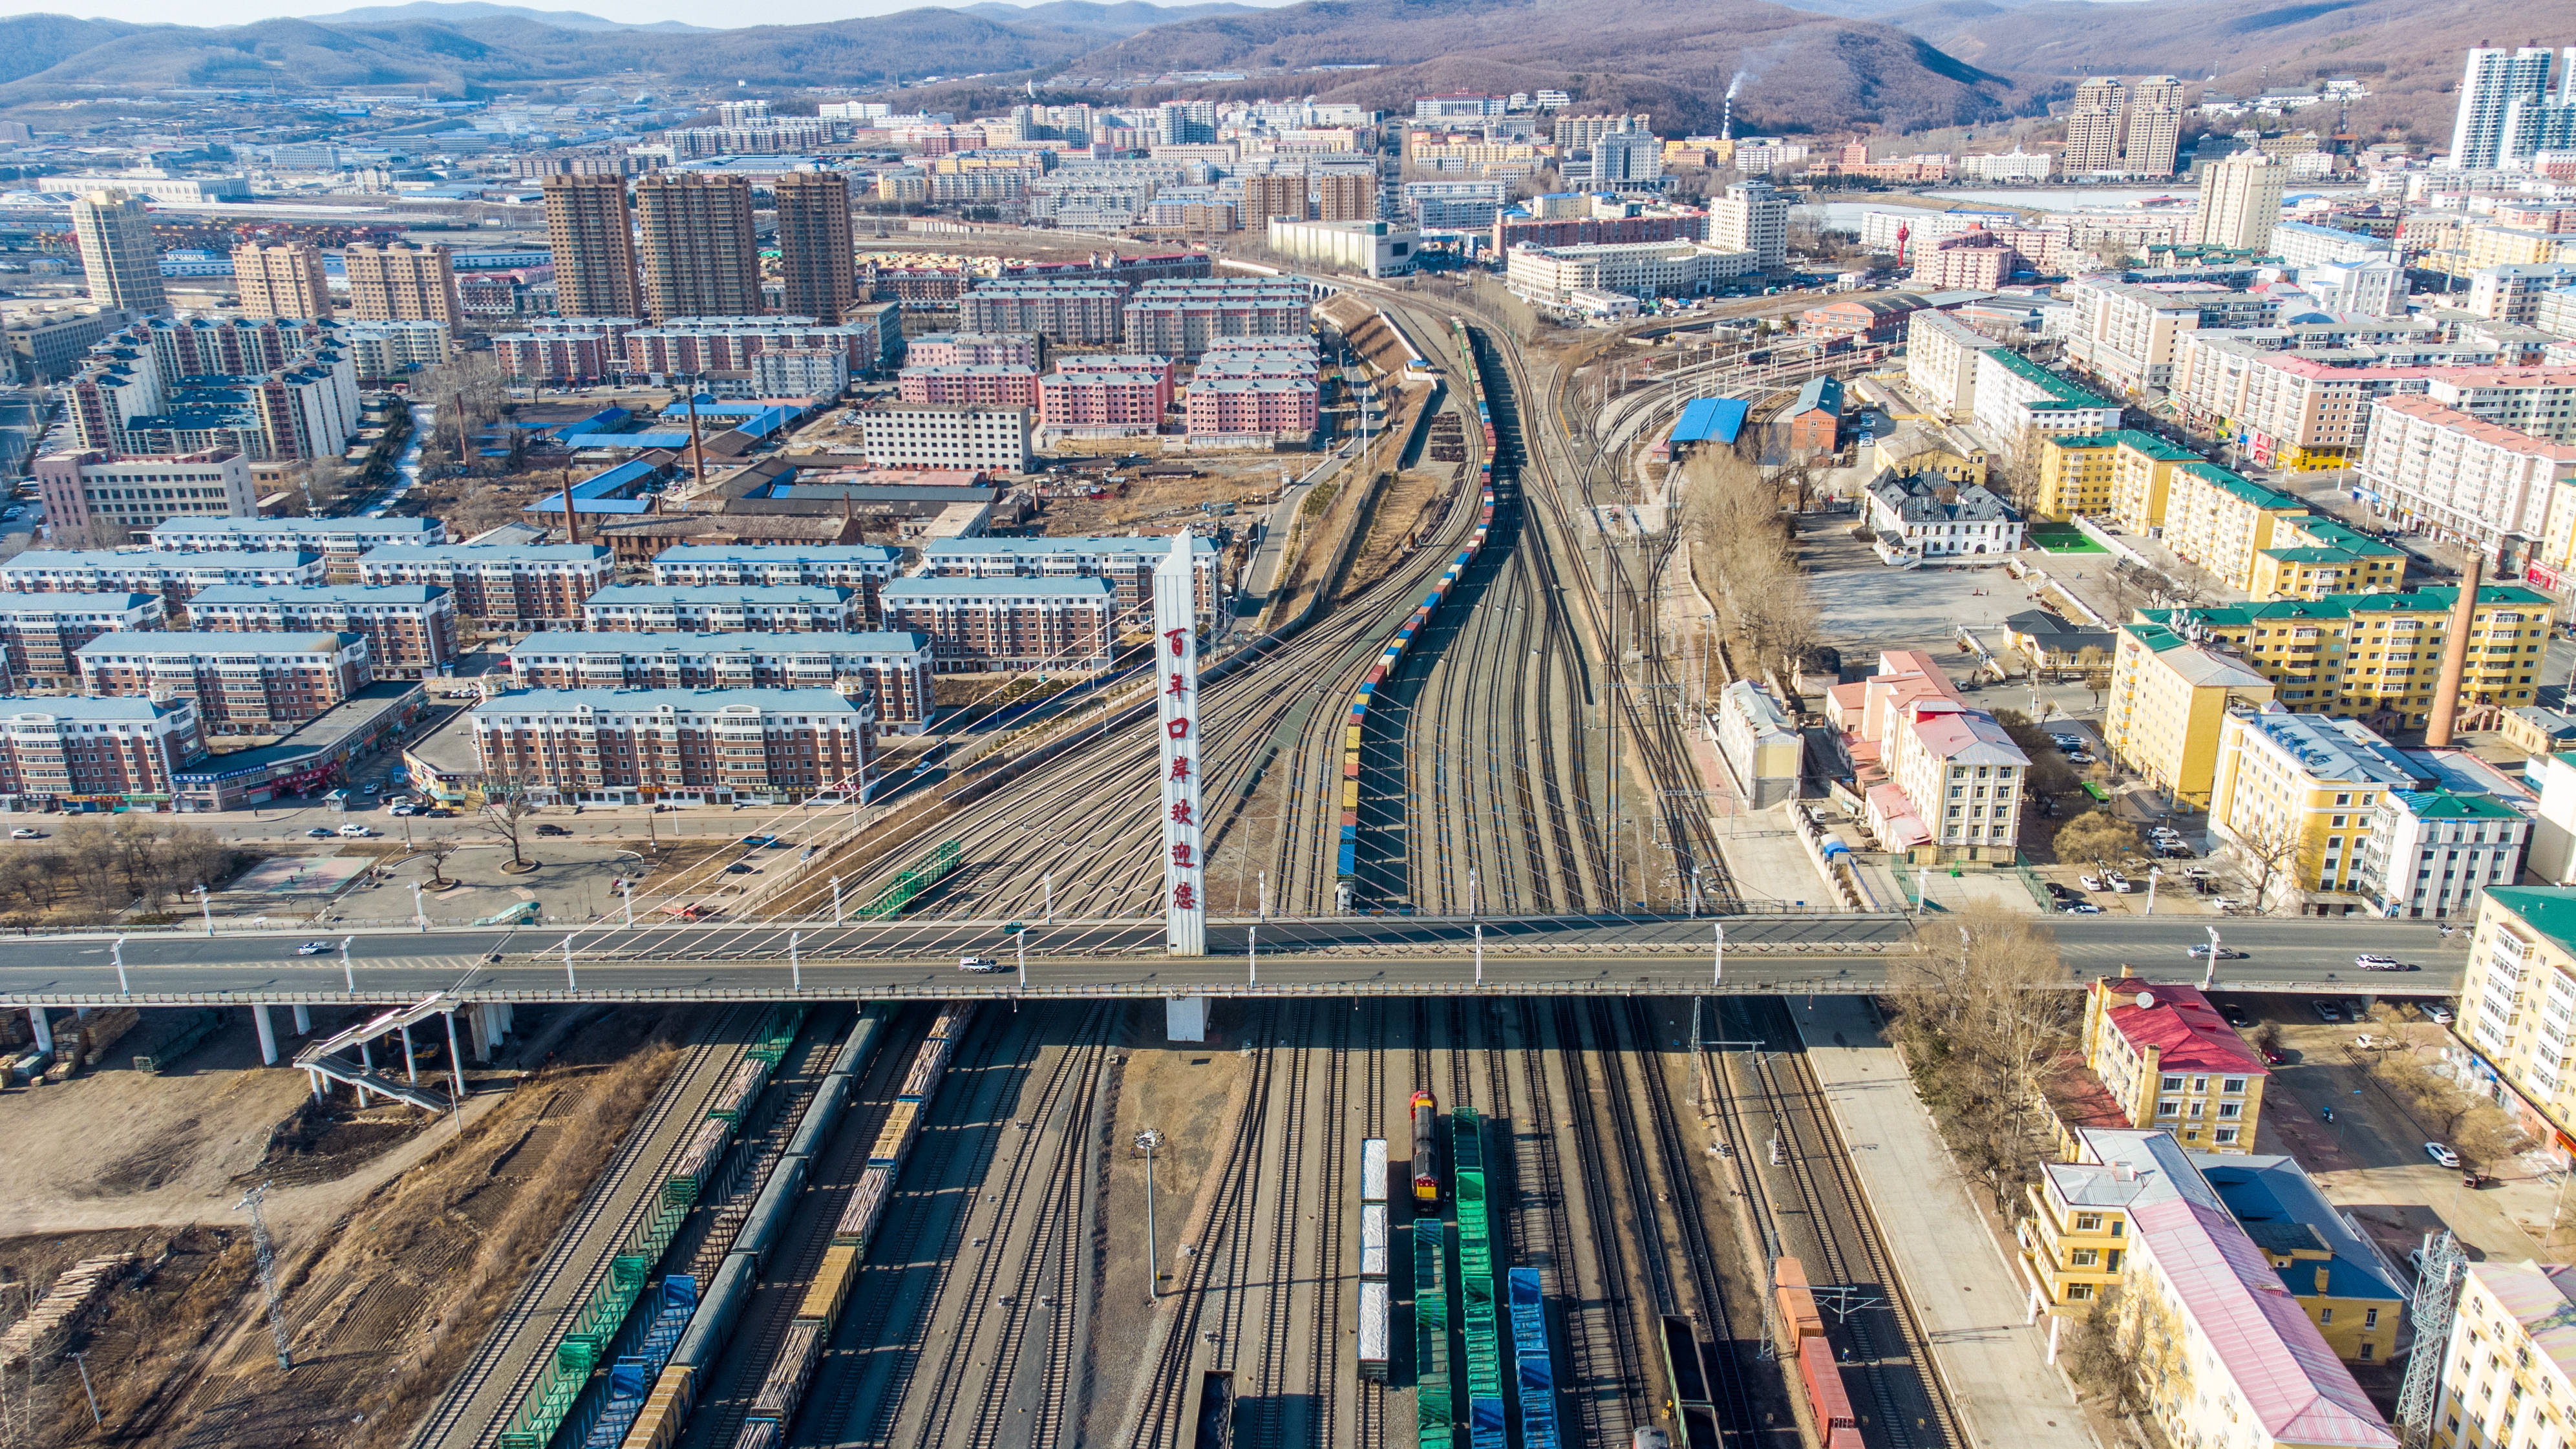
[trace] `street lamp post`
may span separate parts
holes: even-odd
[[[1248,985],[1257,986],[1257,936],[1258,926],[1247,927],[1247,951]]]
[[[122,948],[125,937],[119,936],[114,941],[111,948],[112,956],[118,975],[120,995],[130,995],[125,964],[122,958]],[[39,1012],[43,1008],[34,1008]]]
[[[1135,1144],[1146,1156],[1146,1202],[1148,1239],[1149,1305],[1158,1299],[1160,1271],[1156,1229],[1153,1168],[1154,1152],[1165,1142],[1163,1136],[1157,1129],[1147,1128],[1137,1134]]]
[[[205,885],[201,883],[194,888],[200,897],[205,934],[211,937],[214,933],[214,925],[211,914],[210,895]]]
[[[1714,935],[1713,960],[1713,987],[1722,988],[1722,979],[1724,936],[1723,921],[1713,923]]]
[[[801,992],[801,932],[790,931],[791,983],[793,988]]]
[[[2214,927],[2206,927],[2209,938],[2208,956],[2203,980],[2200,984],[2200,989],[2205,992],[2211,989],[2214,983],[2215,971],[2223,948],[2219,931]]]
[[[422,896],[422,884],[416,880],[409,884],[414,897],[416,926],[419,931],[425,933],[428,928]]]

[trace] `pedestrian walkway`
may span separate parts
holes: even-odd
[[[1866,1000],[1844,997],[1792,998],[1789,1003],[1820,1081],[1931,1349],[1939,1377],[1948,1388],[1970,1444],[1997,1449],[2099,1449],[2067,1382],[2045,1359],[2046,1324],[2026,1325],[2026,1295],[2000,1245],[1995,1242],[1895,1052],[1884,1043]]]

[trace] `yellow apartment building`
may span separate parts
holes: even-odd
[[[2103,735],[2114,756],[2172,797],[2195,808],[2207,807],[2214,779],[2223,720],[2231,707],[2260,708],[2274,701],[2275,685],[2240,658],[2197,644],[2160,625],[2135,623],[2117,629],[2110,685],[2104,709]]]
[[[2053,1307],[2087,1303],[2120,1280],[2136,1230],[2130,1211],[2172,1190],[2155,1180],[2158,1162],[2180,1171],[2177,1156],[2223,1206],[2340,1359],[2358,1363],[2384,1362],[2394,1349],[2405,1297],[2389,1264],[2357,1236],[2295,1160],[2282,1155],[2232,1156],[2182,1151],[2167,1132],[2092,1128],[2079,1131],[2073,1160],[2049,1164],[2026,1190],[2028,1215],[2016,1225],[2020,1267],[2032,1294]]]
[[[2211,831],[2245,859],[2248,879],[2264,879],[2258,909],[2289,904],[2299,913],[2342,914],[2368,907],[2362,876],[2363,856],[2376,810],[2390,791],[2427,791],[2439,781],[2359,722],[2315,714],[2235,710],[2225,717],[2209,813]]]
[[[2263,487],[2216,465],[2195,461],[2176,466],[2167,504],[2163,541],[2175,554],[2208,570],[2230,588],[2252,593],[2256,554],[2276,545],[2275,531],[2283,520],[2306,517],[2304,502]]]
[[[2467,1264],[2447,1339],[2429,1440],[2434,1449],[2516,1449],[2567,1445],[2576,1417],[2576,1325],[2576,1266],[2490,1259]]]
[[[2306,516],[2280,519],[2275,525],[2274,546],[2258,551],[2252,561],[2250,593],[2260,599],[2315,599],[2331,594],[2394,590],[2403,586],[2406,556],[2403,550],[2349,528],[2334,519]]]
[[[2505,1089],[2501,1103],[2554,1160],[2568,1162],[2576,1132],[2576,1022],[2576,888],[2549,886],[2489,886],[2483,891],[2464,976],[2456,1034],[2470,1048],[2479,1066]]]
[[[2038,447],[2039,482],[2032,510],[2037,517],[2062,522],[2078,515],[2099,515],[2110,511],[2116,434],[2083,434],[2041,438]]]
[[[2197,455],[2153,435],[2132,430],[2121,431],[2112,462],[2112,515],[2122,530],[2145,535],[2164,529],[2174,471],[2181,464],[2197,461]]]
[[[2152,985],[2136,979],[2103,977],[2089,986],[2080,1042],[2086,1064],[2135,1128],[2170,1130],[2187,1149],[2236,1155],[2251,1152],[2268,1070],[2264,1062],[2197,989],[2182,985]]]
[[[2278,699],[2288,707],[2368,720],[2376,729],[2421,729],[2427,721],[2458,588],[2430,585],[2399,593],[2347,594],[2183,610],[2141,610],[2136,618],[2239,657],[2278,686]],[[2469,663],[2463,678],[2462,703],[2506,710],[2532,704],[2550,615],[2548,597],[2521,585],[2482,585],[2472,615]]]

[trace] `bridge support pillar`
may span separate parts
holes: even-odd
[[[267,1005],[263,1003],[254,1003],[251,1007],[252,1018],[255,1026],[262,1060],[265,1065],[276,1065],[279,1059],[277,1040]]]
[[[1208,1015],[1208,997],[1171,998],[1166,999],[1167,1015],[1167,1041],[1198,1043],[1205,1041]]]
[[[32,1006],[28,1008],[34,1045],[49,1056],[54,1052],[54,1041],[49,1018],[49,1009],[42,1006]]]
[[[311,1021],[309,1007],[305,1004],[299,1003],[292,1006],[292,1019],[295,1033],[300,1036],[311,1033]]]

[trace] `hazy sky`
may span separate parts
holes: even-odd
[[[813,23],[911,9],[937,0],[771,0],[757,7],[710,6],[703,0],[618,0],[614,3],[586,4],[537,3],[524,8],[574,10],[611,19],[641,23],[672,20],[704,26]],[[0,0],[0,15],[53,13],[151,23],[231,25],[278,17],[334,14],[383,0],[183,0]],[[1284,0],[1238,0],[1250,4],[1288,3]]]

